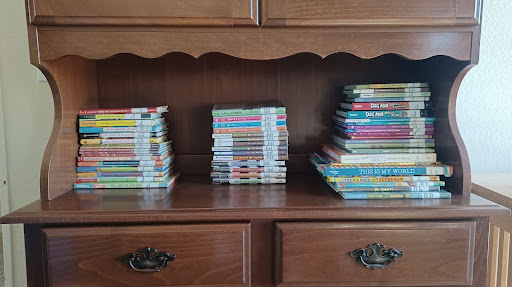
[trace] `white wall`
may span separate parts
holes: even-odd
[[[5,124],[5,144],[7,152],[9,192],[10,196],[8,204],[2,203],[2,213],[8,212],[7,208],[14,210],[39,198],[39,170],[45,146],[50,134],[53,120],[53,109],[51,93],[47,84],[38,82],[36,69],[29,64],[27,35],[25,22],[24,1],[18,0],[2,0],[0,6],[0,99],[3,103]],[[457,111],[459,126],[470,156],[473,172],[512,172],[512,70],[512,16],[512,0],[485,0],[480,65],[472,70],[466,78],[460,92]],[[5,246],[6,250],[12,248],[12,259],[6,254],[6,267],[12,260],[13,274],[6,273],[7,282],[14,282],[12,286],[21,287],[26,285],[23,234],[21,226],[15,226],[12,235],[12,247]],[[0,177],[5,175],[0,171]]]
[[[512,172],[512,15],[512,0],[484,0],[480,62],[478,66],[472,69],[464,79],[459,95],[457,105],[457,121],[470,158],[472,173]]]

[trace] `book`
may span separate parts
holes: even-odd
[[[263,104],[219,104],[215,105],[212,111],[212,116],[217,117],[233,116],[252,115],[278,114],[286,114],[286,109],[282,106],[277,103],[265,103]]]
[[[317,169],[324,177],[331,176],[405,176],[403,175],[414,176],[422,175],[435,176],[440,175],[450,177],[453,173],[453,169],[451,166],[443,165],[427,165],[405,166],[384,166],[362,165],[332,166],[330,162],[316,154],[310,156],[310,160]]]
[[[157,177],[131,177],[123,176],[121,177],[91,177],[77,178],[76,183],[103,183],[120,182],[118,183],[125,182],[164,182],[168,177],[169,176]]]
[[[225,172],[212,172],[211,175],[212,178],[284,178],[286,177],[286,173],[278,173],[258,172],[245,173],[229,172],[231,173]]]
[[[268,142],[275,141],[282,141],[287,142],[288,140],[288,136],[284,136],[282,137],[260,137],[236,138],[216,138],[214,139],[214,143],[231,142],[249,142],[268,141]]]
[[[223,141],[219,142],[215,141],[213,145],[213,147],[233,147],[254,146],[279,146],[288,145],[288,141],[282,141],[276,140],[278,141],[251,141],[243,142],[245,141],[240,142],[234,141],[236,142]]]
[[[440,182],[440,176],[336,176],[328,176],[327,179],[330,182],[358,183],[377,182]]]
[[[380,101],[398,102],[402,101],[407,102],[426,102],[430,101],[430,93],[421,93],[417,94],[365,94],[357,95],[360,97],[349,97],[345,99],[346,102],[351,103],[364,103]]]
[[[152,119],[162,118],[162,115],[158,113],[150,113],[148,114],[105,114],[83,115],[79,115],[78,118],[80,120],[129,120]]]
[[[261,178],[263,179],[257,178],[244,179],[224,178],[213,178],[212,180],[213,184],[282,184],[286,183],[286,179],[284,178]]]
[[[120,182],[98,183],[75,183],[74,186],[75,189],[85,189],[108,188],[168,188],[172,186],[175,182],[178,176],[175,174],[170,176],[163,182]]]
[[[81,133],[80,136],[81,139],[94,138],[106,138],[104,139],[113,138],[142,138],[161,137],[168,134],[167,130],[161,130],[163,131],[155,132],[148,132],[144,133],[136,132],[130,132],[102,133]]]
[[[234,167],[214,167],[212,168],[212,172],[216,172],[241,173],[284,173],[287,171],[287,167],[283,166],[265,166],[263,167],[238,167],[240,168]]]
[[[374,187],[352,188],[341,188],[334,185],[333,187],[336,192],[430,192],[441,191],[440,186],[411,186],[407,187],[403,186],[389,187]]]
[[[263,126],[261,127],[256,127],[236,128],[225,128],[213,129],[213,133],[216,134],[229,133],[233,133],[254,132],[270,132],[287,131],[287,126]]]
[[[165,171],[158,171],[136,172],[78,172],[77,175],[78,178],[97,177],[161,177],[168,174],[169,170]]]
[[[245,122],[266,121],[273,121],[286,120],[288,115],[284,114],[263,114],[265,115],[249,116],[243,116],[221,117],[213,117],[213,122],[215,123],[236,122]]]
[[[160,106],[158,107],[136,108],[128,108],[106,109],[82,109],[78,110],[78,114],[81,115],[85,115],[108,114],[127,114],[156,113],[163,113],[168,112],[168,106]]]
[[[91,200],[95,201],[114,200],[124,200],[133,198],[138,200],[142,200],[146,201],[151,200],[163,200],[167,199],[170,193],[172,186],[171,188],[149,189],[76,189],[75,193],[80,200]]]
[[[164,130],[167,129],[167,125],[163,124],[159,125],[153,126],[147,126],[125,127],[79,127],[79,133],[112,133],[125,132],[129,133],[136,132],[159,132]]]
[[[98,145],[121,144],[145,144],[162,143],[168,140],[166,136],[161,136],[163,137],[151,138],[134,138],[112,139],[82,139],[80,140],[80,144],[85,145]]]
[[[350,85],[344,86],[344,89],[348,90],[365,89],[386,89],[407,88],[428,88],[430,84],[426,83],[388,83],[386,84],[368,84],[354,85]]]
[[[434,129],[434,124],[430,123],[426,123],[410,124],[407,123],[395,125],[354,125],[348,124],[348,125],[336,123],[336,128],[341,128],[341,129],[366,131],[373,130],[381,130],[385,131],[394,130],[402,130],[404,129],[413,131],[417,130]]]
[[[279,160],[250,160],[232,161],[218,160],[214,160],[211,164],[212,167],[257,167],[278,166],[285,166],[285,161]]]
[[[387,110],[381,111],[353,111],[337,110],[335,115],[348,119],[371,119],[375,118],[382,119],[408,118],[425,118],[430,116],[430,112],[425,110],[410,110],[388,111]]]
[[[244,122],[240,122],[218,123],[214,123],[212,124],[214,129],[224,128],[253,127],[269,127],[282,126],[286,126],[286,122],[285,120],[283,121],[266,121]]]
[[[90,162],[111,161],[162,161],[169,157],[169,155],[159,156],[155,156],[150,155],[146,156],[96,156],[92,157],[82,156],[77,157],[77,161],[80,162]]]
[[[337,116],[333,116],[333,120],[338,124],[343,125],[390,125],[413,124],[432,124],[435,122],[435,118],[429,117],[407,118],[380,118],[350,119]]]
[[[361,140],[354,140],[348,139],[334,135],[333,134],[333,138],[338,141],[342,142],[346,144],[384,144],[397,143],[414,144],[418,144],[417,148],[418,147],[422,147],[421,144],[431,143],[435,143],[435,139],[383,139]]]
[[[286,131],[276,131],[274,132],[252,132],[232,133],[216,134],[212,134],[212,138],[215,139],[225,139],[246,138],[252,138],[254,137],[259,138],[263,138],[264,140],[268,139],[277,138],[288,137],[288,132]]]
[[[79,127],[116,127],[114,126],[121,127],[125,127],[148,126],[155,126],[162,125],[166,122],[164,118],[158,118],[160,119],[142,120],[86,120],[79,120]]]
[[[365,149],[344,149],[347,151],[352,154],[385,154],[390,153],[388,154],[399,153],[435,153],[435,149],[429,148],[424,148],[420,149],[416,148],[404,148],[388,149],[369,148]],[[339,147],[343,148],[345,147],[341,146]]]
[[[264,151],[218,151],[214,152],[214,156],[234,156],[232,157],[241,156],[263,156],[268,157],[287,156],[288,154],[288,150],[278,151],[266,150]]]
[[[346,136],[351,138],[355,138],[357,136],[363,137],[384,138],[394,137],[401,136],[416,136],[433,135],[434,131],[430,130],[431,131],[410,131],[412,132],[407,131],[385,132],[377,132],[373,131],[371,132],[348,132],[342,133]]]
[[[417,101],[419,102],[379,102],[357,103],[340,103],[340,107],[345,110],[360,111],[385,110],[416,110],[431,109],[433,105],[429,102],[423,102]]]
[[[216,152],[231,151],[288,151],[288,146],[286,145],[266,145],[264,146],[216,146],[212,147],[212,151]]]
[[[386,199],[450,199],[452,194],[443,190],[439,191],[427,192],[341,192],[340,194],[344,199],[349,200],[366,200],[377,199],[381,200]]]
[[[338,130],[344,131],[348,133],[349,132],[360,132],[371,133],[394,132],[431,132],[435,131],[433,125],[425,125],[429,127],[426,128],[410,128],[407,126],[403,126],[396,128],[390,128],[393,127],[397,127],[396,125],[387,127],[386,129],[386,126],[354,126],[354,128],[349,129],[344,126],[338,126],[334,127]]]
[[[347,95],[356,94],[372,94],[387,93],[391,94],[392,93],[419,93],[430,92],[430,89],[427,87],[419,87],[417,88],[399,88],[371,89],[345,89],[344,88],[343,93]]]
[[[162,157],[159,159],[162,159],[169,156],[170,155],[169,151],[159,152],[149,152],[141,153],[125,152],[121,151],[111,152],[97,152],[79,151],[79,157],[137,157],[137,156],[142,158],[146,157]]]
[[[249,161],[254,160],[261,161],[276,160],[274,161],[288,160],[288,155],[277,155],[261,156],[257,155],[253,156],[218,156],[214,155],[213,158],[214,161]]]
[[[161,166],[139,166],[118,165],[114,166],[77,166],[77,172],[165,172],[170,169],[171,165]]]
[[[327,145],[323,145],[323,151],[327,154],[333,158],[338,162],[344,164],[365,164],[388,163],[398,163],[402,162],[413,163],[436,163],[437,158],[435,153],[421,154],[423,153],[412,153],[404,154],[406,153],[388,154],[352,154],[334,145],[329,144]]]
[[[170,159],[168,158],[164,160],[151,160],[129,161],[85,161],[77,162],[77,166],[81,167],[90,166],[165,166],[169,164],[170,163]]]

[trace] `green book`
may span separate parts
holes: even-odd
[[[252,115],[278,114],[286,114],[286,108],[281,105],[277,103],[264,103],[262,104],[219,104],[215,105],[212,111],[212,116],[217,117],[231,116]]]

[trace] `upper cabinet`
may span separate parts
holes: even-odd
[[[106,26],[162,26],[193,27],[204,26],[223,27],[258,26],[258,0],[123,0],[28,0],[29,19],[31,24],[36,25]]]
[[[480,0],[410,0],[406,1],[400,0],[262,0],[262,27],[342,27],[401,26],[478,26],[478,20]]]

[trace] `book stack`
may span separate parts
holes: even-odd
[[[79,155],[77,159],[77,179],[74,189],[123,188],[167,188],[173,185],[177,176],[173,172],[173,154],[170,142],[167,138],[168,126],[161,114],[168,111],[167,106],[148,108],[114,109],[95,109],[79,110],[79,132],[80,142]]]
[[[435,118],[431,116],[430,91],[428,83],[398,83],[390,84],[353,85],[344,87],[345,100],[333,118],[334,122],[333,143],[324,145],[321,153],[313,154],[310,159],[329,185],[346,199],[381,199],[404,198],[451,198],[451,193],[444,191],[445,182],[441,180],[441,176],[450,177],[453,173],[452,167],[438,163],[435,151],[434,126]]]
[[[213,156],[211,177],[214,184],[271,184],[286,183],[286,170],[285,161],[288,160],[288,134],[286,122],[287,117],[285,106],[274,104],[257,104],[253,105],[241,104],[229,104],[217,105],[212,109],[213,123]]]

